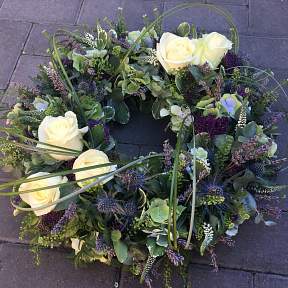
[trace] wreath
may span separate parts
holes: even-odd
[[[127,31],[121,8],[116,23],[106,20],[109,29],[103,29],[99,22],[90,30],[69,32],[61,30],[49,37],[51,62],[47,65],[41,66],[33,88],[20,86],[16,105],[6,113],[7,126],[1,128],[1,167],[11,167],[21,172],[21,178],[0,185],[2,195],[11,197],[15,215],[24,214],[20,231],[20,238],[28,237],[37,256],[41,247],[72,247],[76,265],[98,261],[109,264],[121,263],[149,286],[153,269],[164,261],[166,269],[186,267],[192,250],[209,255],[216,270],[215,246],[220,242],[232,247],[240,225],[250,219],[268,226],[275,225],[270,216],[280,217],[281,211],[270,202],[286,187],[277,185],[275,178],[286,160],[277,156],[277,123],[286,115],[281,112],[272,112],[271,107],[281,93],[287,97],[281,85],[270,72],[252,67],[248,60],[238,56],[238,35],[230,17],[217,7],[205,4],[182,4],[147,23],[142,31]],[[176,143],[164,141],[162,153],[151,152],[147,155],[132,159],[118,152],[117,145],[110,128],[114,129],[129,122],[131,111],[152,112],[154,119],[167,118],[167,129],[174,131]],[[231,25],[231,39],[216,32],[207,33],[186,22],[180,24],[174,33],[162,31],[161,20],[172,13],[193,6],[204,6],[223,15]],[[276,87],[268,86],[269,78],[275,81]]]

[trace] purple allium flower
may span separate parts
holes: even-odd
[[[64,227],[76,214],[77,210],[77,206],[75,203],[71,203],[65,211],[64,215],[60,218],[60,219],[55,225],[51,231],[51,234],[56,234],[60,232]]]
[[[117,200],[110,196],[102,195],[104,196],[101,196],[97,197],[96,202],[96,207],[98,211],[105,214],[114,213],[119,214],[123,214],[123,210],[122,208],[117,201]]]
[[[144,186],[145,178],[144,174],[136,170],[134,170],[130,169],[132,170],[127,170],[125,173],[121,174],[121,178],[122,182],[126,187],[129,190],[136,190]]]
[[[238,66],[242,66],[243,65],[243,61],[239,56],[234,53],[230,51],[224,56],[224,57],[222,61],[222,65],[227,69],[229,70],[230,69]]]
[[[184,257],[179,253],[174,251],[170,248],[167,248],[166,251],[165,250],[167,256],[171,263],[175,266],[183,265],[184,259]]]
[[[229,119],[226,117],[216,118],[215,116],[209,115],[207,116],[196,116],[195,119],[195,129],[197,134],[205,132],[208,133],[211,138],[212,138],[217,135],[223,134],[227,132],[229,124]]]
[[[53,211],[49,213],[41,216],[40,221],[38,227],[42,232],[46,234],[50,233],[51,229],[57,224],[63,215],[65,213],[62,211]]]

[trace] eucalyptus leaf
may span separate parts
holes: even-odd
[[[113,106],[115,110],[115,113],[114,120],[120,123],[121,124],[126,124],[129,122],[130,118],[130,113],[129,109],[127,105],[124,101],[120,101],[122,102],[113,102]]]
[[[114,248],[117,258],[120,263],[123,263],[127,260],[128,256],[128,247],[124,242],[119,240],[120,241],[114,241],[113,244]]]
[[[158,257],[163,256],[165,252],[165,247],[159,246],[156,243],[156,239],[151,237],[148,237],[147,240],[146,245],[148,249],[151,256]]]
[[[186,22],[184,22],[180,24],[179,25],[177,29],[177,34],[182,37],[187,37],[190,33],[191,27],[190,29],[190,24]]]

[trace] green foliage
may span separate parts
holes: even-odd
[[[216,169],[220,171],[225,167],[225,164],[229,159],[230,154],[232,146],[234,142],[234,140],[233,136],[225,134],[221,134],[223,135],[217,135],[214,140],[214,143],[216,147],[215,158]]]

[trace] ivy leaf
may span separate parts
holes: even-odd
[[[196,81],[198,82],[203,79],[203,76],[200,70],[197,66],[189,66],[188,69]]]
[[[147,239],[146,245],[148,249],[151,256],[158,257],[163,256],[165,252],[165,247],[161,246],[158,246],[156,243],[156,239],[149,237]]]
[[[118,260],[120,263],[124,263],[128,257],[128,248],[126,244],[122,241],[115,241],[117,242],[113,242],[114,249]]]
[[[116,102],[118,103],[113,102],[112,106],[113,106],[115,110],[115,114],[114,119],[121,124],[127,124],[129,121],[130,117],[130,113],[129,109],[127,105],[124,101],[120,102]]]
[[[120,231],[118,230],[113,230],[111,233],[111,239],[113,243],[114,248],[117,258],[120,263],[123,263],[127,260],[128,256],[128,248],[126,244],[122,241],[120,240],[122,235]]]
[[[114,118],[115,114],[115,109],[113,107],[109,106],[104,106],[106,107],[103,107],[104,116],[104,120],[107,124],[109,122]]]
[[[156,99],[153,104],[152,107],[152,114],[154,118],[154,119],[158,119],[162,118],[160,116],[160,110],[165,107],[166,102],[165,101],[160,99]]]
[[[169,207],[166,202],[167,201],[163,201],[162,203],[154,207],[150,207],[149,210],[148,209],[151,218],[154,222],[163,224],[168,220],[169,212]]]

